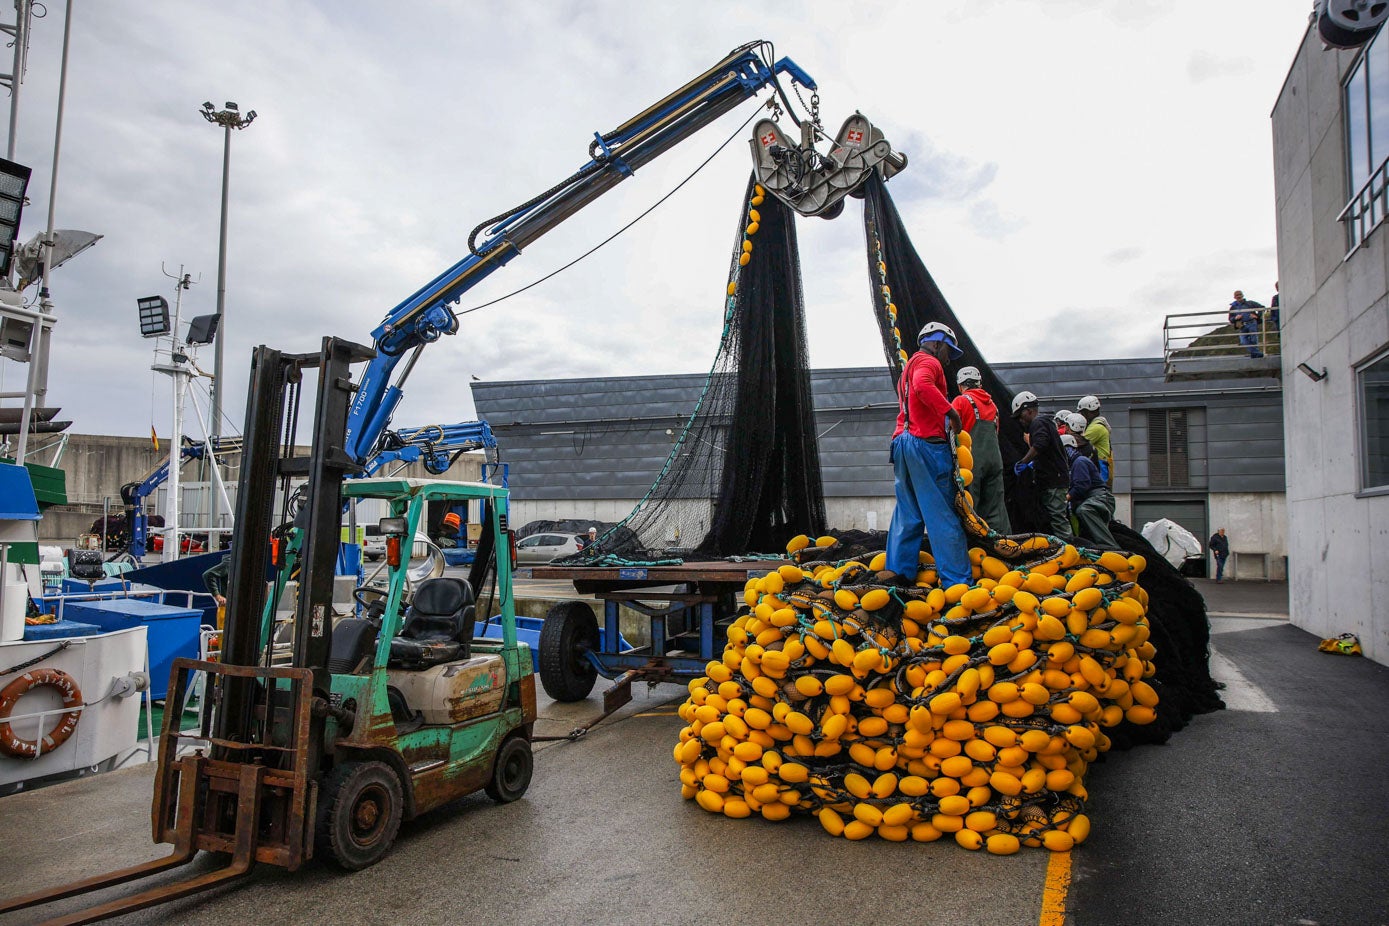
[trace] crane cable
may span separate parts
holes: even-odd
[[[740,136],[747,127],[759,115],[761,106],[690,173],[682,181],[629,222],[582,254],[551,272],[509,293],[470,308],[453,313],[456,318],[491,306],[521,294],[570,268],[590,256],[628,230],[664,203],[703,170],[727,145]]]

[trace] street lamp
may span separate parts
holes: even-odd
[[[203,102],[200,114],[210,123],[221,127],[225,130],[221,206],[216,314],[220,322],[224,313],[226,278],[226,253],[228,208],[230,142],[232,130],[245,128],[253,122],[257,114],[253,109],[242,116],[236,103],[228,101],[222,110],[216,110],[212,102]],[[214,441],[220,436],[223,375],[223,335],[218,333],[215,340],[214,373],[210,404],[211,436]],[[217,499],[214,493],[210,514],[213,528],[218,525]]]

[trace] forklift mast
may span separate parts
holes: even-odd
[[[372,349],[339,338],[324,338],[318,354],[288,354],[261,345],[254,351],[248,396],[245,435],[236,510],[237,538],[230,555],[228,600],[221,661],[235,666],[256,666],[271,640],[261,639],[269,578],[266,553],[277,524],[275,508],[276,488],[295,478],[308,478],[304,504],[293,517],[302,539],[292,667],[311,671],[314,700],[327,704],[330,697],[331,603],[342,512],[341,489],[343,478],[360,471],[360,465],[344,452],[344,436],[352,389],[350,365],[373,358]],[[216,738],[244,743],[256,727],[256,691],[254,679],[227,678],[216,720]],[[304,370],[318,369],[316,413],[309,457],[294,457],[296,423]],[[316,773],[322,738],[323,712],[315,710],[309,741],[313,750],[309,772]]]

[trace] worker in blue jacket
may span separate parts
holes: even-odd
[[[1068,432],[1060,437],[1071,466],[1069,498],[1071,508],[1079,525],[1080,536],[1104,547],[1117,549],[1118,545],[1109,529],[1116,507],[1115,499],[1101,475],[1098,465],[1081,446],[1082,439]]]

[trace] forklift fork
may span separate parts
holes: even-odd
[[[175,850],[163,858],[0,902],[0,915],[148,877],[191,863],[200,849],[230,853],[230,860],[222,867],[47,920],[46,926],[75,926],[178,899],[246,876],[257,861],[275,863],[293,870],[311,855],[315,790],[307,773],[312,674],[308,669],[239,667],[182,658],[175,660],[168,704],[179,704],[195,670],[209,673],[208,693],[217,692],[232,678],[261,683],[256,729],[248,742],[233,742],[180,731],[178,715],[166,712],[160,740],[152,824],[156,841],[171,842]],[[177,756],[179,744],[189,741],[203,742],[211,752]],[[289,698],[278,697],[280,681],[287,682]]]

